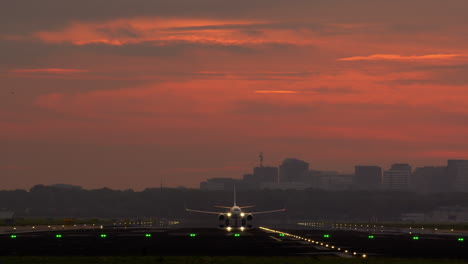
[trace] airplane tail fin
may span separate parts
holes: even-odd
[[[236,204],[236,189],[234,185],[234,206],[238,206]]]

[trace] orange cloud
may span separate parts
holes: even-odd
[[[98,22],[75,22],[68,25],[61,30],[55,31],[39,31],[34,33],[33,36],[47,43],[71,43],[76,45],[99,44],[104,44],[116,46],[146,42],[153,42],[157,45],[165,45],[169,42],[183,42],[231,45],[274,43],[306,44],[311,43],[312,38],[305,38],[305,32],[298,32],[292,29],[262,27],[272,22],[268,21],[242,20],[224,20],[159,18],[141,18],[121,19]],[[254,27],[257,34],[250,34],[246,33],[250,27]]]
[[[46,68],[44,69],[17,69],[9,71],[9,72],[14,73],[37,73],[56,74],[69,74],[80,73],[84,73],[88,72],[88,70],[76,69],[66,69],[50,68]]]
[[[467,58],[468,56],[463,54],[433,54],[416,56],[406,56],[391,54],[373,54],[375,55],[363,56],[358,56],[338,59],[338,61],[359,61],[382,60],[390,60],[403,61],[414,60],[437,60],[456,59]]]
[[[255,92],[255,93],[262,94],[293,94],[298,93],[297,91],[293,91],[279,90],[258,90],[256,91]]]

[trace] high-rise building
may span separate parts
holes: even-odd
[[[260,183],[267,182],[278,182],[278,168],[276,167],[255,167],[254,169],[253,178],[254,178],[256,182]]]
[[[448,180],[451,184],[450,185],[452,186],[452,190],[464,192],[468,192],[468,160],[448,160],[447,172]]]
[[[355,173],[353,182],[355,189],[373,190],[378,188],[381,183],[382,177],[382,168],[377,166],[365,166],[357,165],[359,166],[355,166]]]
[[[410,185],[411,166],[408,164],[393,164],[389,170],[384,171],[382,181],[382,188],[389,190],[407,190]]]
[[[447,180],[447,167],[443,166],[439,166],[435,167],[431,166],[426,166],[424,167],[419,167],[415,169],[411,176],[410,185],[411,183],[411,189],[416,192],[428,193],[429,192],[443,192],[449,190],[449,186]]]
[[[308,173],[309,165],[307,162],[297,159],[287,158],[289,159],[285,159],[279,167],[279,174],[280,182],[302,182],[304,177],[306,177],[307,173]]]

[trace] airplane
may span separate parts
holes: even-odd
[[[253,221],[253,215],[280,212],[286,211],[286,208],[275,210],[264,211],[254,212],[245,212],[241,209],[245,209],[255,207],[255,205],[249,206],[238,206],[236,203],[236,191],[234,187],[234,204],[232,207],[226,206],[213,206],[220,208],[229,209],[229,212],[223,212],[205,211],[189,209],[185,208],[186,211],[190,212],[210,214],[214,214],[218,215],[218,219],[219,223],[218,228],[226,228],[227,231],[232,231],[235,227],[243,231],[247,228],[253,228],[252,219]]]

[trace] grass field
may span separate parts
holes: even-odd
[[[0,264],[15,264],[19,263],[30,264],[85,264],[97,263],[120,264],[143,264],[156,263],[173,264],[177,263],[192,264],[283,264],[309,264],[313,263],[330,264],[412,264],[423,264],[468,263],[468,260],[439,260],[417,259],[394,259],[374,258],[362,259],[358,258],[348,259],[344,259],[333,257],[242,257],[238,256],[226,257],[211,257],[207,256],[197,257],[160,256],[142,256],[108,257],[104,256],[98,257],[39,257],[29,256],[21,257],[0,257]]]

